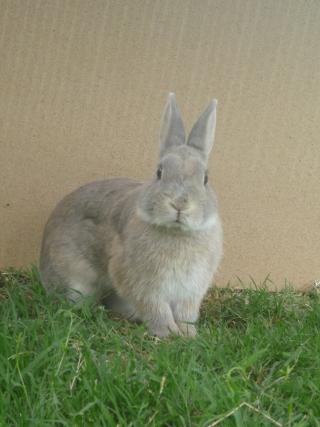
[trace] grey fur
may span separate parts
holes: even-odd
[[[104,301],[108,307],[129,318],[146,322],[152,335],[165,336],[171,333],[192,336],[197,332],[192,324],[197,320],[200,306],[219,264],[222,254],[222,228],[218,213],[216,196],[208,184],[204,185],[208,156],[213,143],[216,101],[212,102],[193,128],[186,145],[182,119],[173,94],[169,94],[162,121],[160,137],[160,153],[161,179],[155,174],[153,179],[145,183],[126,178],[113,178],[88,184],[67,195],[55,208],[45,227],[40,257],[40,271],[42,282],[48,291],[55,289],[63,292],[73,301],[82,296],[92,296],[98,301]]]

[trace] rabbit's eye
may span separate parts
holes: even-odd
[[[159,167],[157,170],[157,179],[160,180],[162,176],[162,167]]]
[[[204,184],[205,186],[208,182],[208,175],[206,171],[204,178]]]

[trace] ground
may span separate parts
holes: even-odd
[[[250,427],[269,426],[320,427],[320,299],[317,294],[303,295],[288,289],[278,293],[268,293],[265,287],[235,292],[230,289],[213,290],[203,305],[198,337],[192,340],[179,337],[159,341],[148,336],[143,325],[138,326],[117,319],[101,307],[92,307],[89,303],[81,307],[71,305],[64,300],[47,296],[42,289],[36,268],[25,271],[9,271],[1,273],[0,280],[0,426],[89,426],[126,427],[151,426]]]

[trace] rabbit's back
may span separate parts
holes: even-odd
[[[98,224],[107,220],[110,213],[113,210],[125,200],[134,191],[141,187],[141,183],[135,180],[127,178],[111,178],[109,179],[92,182],[81,187],[75,190],[66,196],[61,200],[53,211],[46,225],[45,234],[52,227],[57,224],[79,221],[89,219]]]
[[[112,178],[90,183],[79,188],[68,195],[58,204],[52,213],[45,227],[42,243],[40,258],[40,272],[42,281],[47,289],[56,288],[68,288],[72,287],[84,293],[82,287],[77,282],[84,282],[88,284],[96,284],[103,277],[106,282],[108,261],[111,255],[111,243],[115,234],[120,234],[129,215],[134,207],[134,200],[140,191],[141,183],[127,178]],[[87,293],[92,293],[90,288]]]

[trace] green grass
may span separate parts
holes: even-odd
[[[301,295],[288,290],[275,294],[262,289],[237,292],[229,290],[214,290],[204,304],[199,325],[199,335],[194,341],[176,337],[161,341],[148,337],[144,326],[133,325],[110,316],[103,308],[78,307],[47,296],[39,283],[37,270],[25,272],[9,271],[0,275],[0,426],[171,426],[220,426],[254,427],[279,425],[299,427],[320,426],[320,302],[318,294]]]

